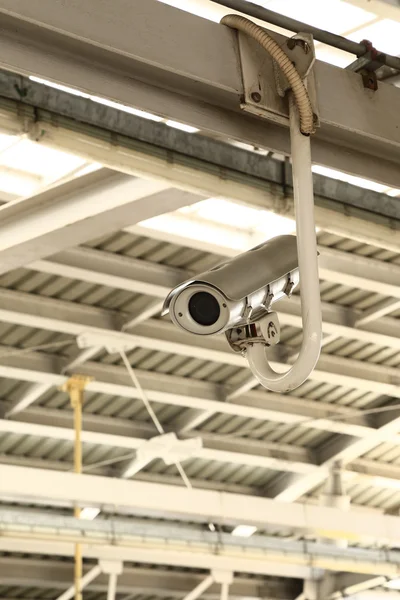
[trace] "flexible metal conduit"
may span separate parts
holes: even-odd
[[[211,0],[215,3],[258,19],[282,28],[296,33],[300,32],[312,34],[314,39],[318,41],[360,57],[368,51],[366,45],[362,43],[358,43],[343,37],[309,25],[244,0]],[[382,62],[389,67],[400,71],[400,58],[382,53]]]
[[[300,76],[292,62],[275,40],[272,38],[260,27],[244,17],[237,15],[227,15],[221,20],[221,24],[241,31],[259,43],[277,63],[287,78],[295,98],[300,118],[300,128],[302,133],[308,135],[314,132],[313,111],[307,90]]]

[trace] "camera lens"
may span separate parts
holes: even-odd
[[[189,304],[189,312],[194,321],[200,325],[205,326],[210,326],[216,323],[220,316],[220,310],[219,303],[213,295],[203,291],[195,293],[190,299]]]

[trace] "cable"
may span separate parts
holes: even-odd
[[[19,355],[40,350],[48,349],[57,347],[61,347],[69,345],[75,344],[76,342],[75,338],[69,340],[56,342],[52,342],[44,344],[29,347],[25,348],[15,348],[11,350],[0,351],[0,358],[4,357],[8,357],[16,355],[20,356]]]
[[[120,350],[120,355],[123,361],[134,386],[139,391],[142,401],[146,408],[148,413],[152,420],[159,434],[164,434],[165,432],[152,407],[143,388],[142,387],[136,375],[136,374],[129,361],[124,350]],[[185,485],[189,489],[193,489],[189,479],[186,474],[180,462],[174,462],[175,465]]]
[[[291,87],[299,113],[301,134],[308,135],[313,133],[315,129],[314,124],[314,117],[310,98],[304,83],[292,62],[275,40],[263,29],[248,19],[241,16],[231,14],[222,18],[221,23],[230,27],[244,32],[260,44],[271,56],[277,63],[287,78]]]
[[[137,451],[132,451],[132,452],[125,454],[121,456],[103,460],[98,462],[92,463],[83,467],[83,471],[86,472],[94,469],[124,461],[135,457]]]
[[[153,409],[131,365],[126,355],[125,351],[121,350],[120,355],[123,361],[132,381],[134,385],[140,393],[141,399],[146,408],[148,413],[152,420],[159,434],[163,434],[164,430]]]

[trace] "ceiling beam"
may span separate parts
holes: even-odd
[[[100,335],[120,328],[121,324],[121,315],[113,312],[30,294],[5,290],[0,290],[0,321],[77,336],[86,333]],[[153,350],[155,349],[173,354],[247,368],[247,362],[239,355],[230,351],[223,337],[208,339],[179,330],[170,323],[154,320],[138,325],[134,333],[118,333],[117,335],[129,345]],[[379,396],[384,395],[400,398],[400,375],[395,368],[326,354],[322,354],[316,368],[310,376],[310,380],[363,391],[367,394],[372,392]],[[275,356],[270,364],[279,369],[282,362]]]
[[[313,452],[298,446],[275,442],[252,440],[215,434],[200,430],[195,433],[203,439],[203,448],[195,452],[193,458],[288,472],[316,474],[320,473],[320,467],[316,464]],[[146,440],[155,437],[156,433],[151,424],[115,418],[109,419],[89,413],[84,413],[84,429],[82,433],[82,443],[135,451]],[[0,433],[11,433],[16,435],[55,439],[70,442],[72,450],[73,435],[71,411],[33,407],[19,416],[18,420],[0,420]],[[396,466],[377,461],[363,459],[350,461],[346,465],[346,480],[352,483],[367,482],[377,477],[381,479],[380,486],[393,489],[393,482],[400,479],[400,472]],[[22,465],[29,460],[26,456],[22,462],[15,462],[15,456],[11,452],[1,457],[1,462]],[[187,440],[194,435],[180,432],[179,437]],[[46,467],[46,462],[40,461],[29,466]],[[61,463],[52,467],[61,469],[69,467]],[[91,469],[90,462],[85,461],[84,469]],[[200,478],[195,484],[202,486]],[[115,474],[111,464],[111,473]]]
[[[137,376],[150,401],[235,416],[239,416],[260,421],[271,421],[295,426],[304,423],[304,427],[367,438],[374,430],[367,418],[363,416],[361,411],[348,407],[286,395],[284,404],[280,395],[262,390],[252,391],[227,401],[223,400],[230,390],[217,384],[181,377],[136,369]],[[68,375],[59,375],[67,361],[56,355],[28,352],[6,356],[10,348],[2,346],[5,352],[0,358],[0,376],[35,383],[46,383],[55,387],[61,386]],[[140,398],[138,390],[133,387],[124,367],[100,363],[87,362],[79,368],[82,373],[94,377],[93,381],[88,384],[88,391],[107,395],[134,398]],[[386,439],[398,444],[400,436],[391,436]]]
[[[115,544],[89,544],[82,543],[82,550],[85,557],[89,559],[121,560],[127,562],[140,563],[205,570],[209,571],[214,569],[267,576],[303,579],[309,577],[315,573],[315,569],[305,566],[280,562],[272,559],[262,561],[249,558],[243,552],[241,556],[236,556],[228,551],[220,551],[218,555],[210,551],[191,553],[187,551],[174,551],[171,547],[157,550],[138,544],[134,547],[120,547]],[[49,541],[34,540],[28,537],[13,538],[1,536],[0,541],[0,552],[11,552],[62,556],[66,557],[73,557],[74,545],[70,543]]]
[[[203,447],[196,451],[193,456],[200,459],[277,470],[286,470],[302,473],[311,473],[314,469],[312,452],[300,447],[292,446],[288,444],[273,443],[242,440],[238,444],[237,440],[229,440],[221,436],[204,433],[203,440]],[[54,426],[7,420],[0,420],[0,432],[6,432],[21,435],[27,435],[73,442],[74,438],[74,432],[72,428],[63,428]],[[81,435],[83,443],[136,450],[143,445],[144,441],[157,436],[157,431],[137,437],[129,436],[121,436],[90,431],[86,426]]]
[[[385,417],[385,422],[368,436],[362,439],[345,436],[336,436],[317,451],[317,460],[320,466],[315,472],[309,475],[299,477],[290,475],[290,477],[280,476],[277,481],[266,488],[266,494],[269,496],[285,502],[293,502],[312,491],[317,486],[325,480],[330,467],[337,463],[342,465],[345,469],[347,464],[366,454],[374,448],[385,442],[387,436],[398,434],[400,430],[400,416],[390,417]]]
[[[169,184],[154,180],[145,180],[102,169],[43,191],[35,196],[4,205],[0,209],[0,236],[3,241],[0,250],[0,273],[4,273],[12,269],[26,265],[27,258],[34,260],[45,257],[64,249],[119,229],[133,221],[138,222],[198,201],[200,197],[183,191],[170,188]]]
[[[32,384],[28,390],[20,398],[9,404],[6,415],[8,417],[24,410],[39,399],[43,395],[53,387],[49,384],[43,383],[41,384]],[[94,358],[101,350],[101,348],[93,347],[89,347],[78,352],[63,368],[63,373],[75,371],[74,370],[80,365]],[[159,304],[153,303],[123,325],[123,329],[127,329],[142,322],[160,312]]]
[[[246,503],[240,495],[180,487],[118,479],[113,479],[113,485],[109,485],[110,479],[96,476],[2,465],[2,483],[0,494],[2,498],[18,498],[22,501],[61,500],[70,504],[78,503],[82,506],[121,506],[136,514],[157,516],[190,521],[222,523],[229,526],[245,523],[264,528],[268,525],[286,527],[316,537],[351,539],[353,543],[361,543],[367,539],[379,544],[395,545],[400,536],[400,518],[377,514],[366,514],[356,511],[344,512],[335,508],[329,508],[315,505],[311,506],[293,503],[288,511],[286,503],[264,498],[246,497]]]
[[[0,557],[0,586],[36,587],[43,589],[62,590],[67,588],[73,577],[73,562],[47,559],[45,561],[32,558]],[[195,572],[156,568],[129,567],[125,564],[124,571],[118,579],[118,592],[126,594],[141,594],[163,598],[167,589],[169,597],[182,597],[202,581],[204,575]],[[261,592],[264,599],[292,600],[293,583],[287,579],[280,580],[254,577],[235,576],[230,588],[230,597],[239,599],[245,597],[259,599]],[[102,593],[107,591],[108,577],[102,574],[86,587],[87,592]],[[214,584],[202,595],[209,600],[217,600],[220,595],[219,585]],[[84,565],[84,574],[91,568]]]
[[[0,117],[2,126],[11,133],[25,133],[30,122],[35,140],[51,147],[61,147],[115,169],[137,176],[162,178],[172,185],[213,197],[220,196],[234,199],[269,210],[293,216],[293,204],[290,192],[292,183],[290,169],[283,175],[281,162],[205,136],[197,136],[112,108],[37,83],[9,72],[0,72],[0,94],[6,101],[8,109]],[[317,225],[326,231],[399,252],[400,246],[396,229],[399,218],[398,203],[387,195],[314,174],[315,214]],[[214,246],[213,252],[225,254],[227,248]],[[24,130],[21,129],[20,112],[24,113]],[[288,190],[289,195],[283,198],[283,189]],[[152,230],[147,228],[147,236],[152,235]],[[38,126],[38,113],[42,122]],[[36,133],[40,127],[40,139]]]
[[[28,266],[35,271],[61,276],[161,298],[165,298],[170,290],[194,274],[183,270],[88,248],[74,248],[58,254],[47,260],[36,261]],[[400,266],[320,246],[319,268],[321,279],[376,293],[378,287],[380,294],[400,298]],[[359,311],[328,303],[322,303],[323,331],[327,334],[335,334],[345,337],[384,346],[400,349],[400,326],[395,319],[385,318],[374,324],[370,319],[360,321],[364,315]],[[301,327],[301,311],[299,297],[294,297],[289,300],[281,301],[277,307],[282,325]],[[359,320],[359,327],[354,326]]]
[[[15,6],[12,0],[2,0],[0,4],[4,32],[0,56],[7,56],[0,64],[3,68],[26,75],[30,74],[130,106],[134,97],[135,108],[189,124],[209,133],[236,139],[262,147],[268,142],[270,149],[287,154],[289,146],[289,129],[278,125],[272,119],[264,123],[258,118],[240,113],[240,101],[243,91],[240,66],[235,49],[236,35],[230,29],[155,1],[137,0],[134,8],[127,9],[122,0],[106,5],[104,11],[96,11],[94,4],[88,6],[87,18],[73,4],[61,11],[50,0],[41,2],[39,10],[34,11],[28,0]],[[313,140],[313,158],[318,163],[398,187],[400,182],[396,161],[400,154],[400,133],[390,125],[394,108],[398,105],[399,92],[395,87],[384,84],[377,103],[372,104],[359,75],[316,60],[315,70],[318,86],[321,127]],[[267,59],[263,65],[266,75],[273,77],[272,61]],[[287,105],[278,102],[278,111],[287,116]],[[337,99],[347,98],[347,111]],[[133,23],[133,29],[126,24]]]

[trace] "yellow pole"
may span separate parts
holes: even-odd
[[[82,445],[81,441],[82,421],[82,407],[84,399],[84,390],[86,386],[93,378],[79,375],[74,375],[62,386],[61,390],[69,393],[71,403],[74,413],[74,429],[75,433],[74,452],[74,472],[78,474],[82,474]],[[81,586],[82,574],[82,548],[80,543],[75,544],[75,565],[74,574],[75,600],[82,600]],[[80,518],[81,510],[79,506],[74,506],[74,518]]]

